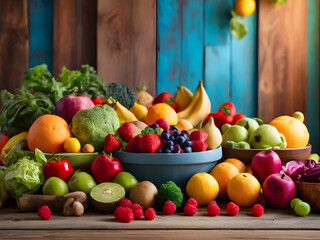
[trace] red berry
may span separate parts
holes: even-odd
[[[192,140],[192,150],[193,152],[197,152],[206,151],[206,150],[208,146],[206,142],[202,141]]]
[[[227,211],[228,215],[233,216],[237,215],[240,209],[239,206],[232,202],[229,202],[227,205]]]
[[[134,219],[138,219],[142,217],[143,215],[143,209],[138,203],[134,203],[132,206],[132,211],[134,215]]]
[[[208,136],[206,133],[200,130],[195,130],[197,131],[192,131],[190,135],[190,140],[203,141],[203,142],[206,141],[206,140]]]
[[[157,134],[153,133],[146,133],[141,139],[139,143],[139,148],[142,153],[155,153],[161,146],[161,140],[159,136]]]
[[[43,206],[38,209],[38,216],[43,219],[45,220],[49,220],[51,216],[51,212],[50,208],[46,205]]]
[[[210,204],[210,202],[207,207],[207,211],[210,217],[211,216],[216,216],[220,213],[220,209],[218,205],[213,203]]]
[[[146,209],[144,213],[144,217],[148,219],[148,220],[152,220],[156,217],[156,213],[154,209],[151,207],[150,207]]]
[[[176,210],[176,206],[171,200],[167,200],[169,201],[166,201],[162,209],[163,211],[166,215],[170,215],[174,213]]]
[[[264,208],[263,206],[259,204],[255,204],[254,206],[253,204],[252,210],[252,214],[257,217],[261,217],[262,216],[264,212]]]
[[[208,205],[217,205],[217,202],[215,200],[211,200],[213,201],[210,201]]]
[[[120,206],[115,210],[114,215],[118,221],[126,223],[130,223],[134,218],[134,217],[133,213],[131,209],[127,207],[122,207]]]
[[[132,204],[133,205],[131,201],[129,199],[125,198],[121,200],[120,205],[122,207],[127,207],[132,208]]]
[[[112,152],[120,149],[122,145],[122,142],[116,139],[115,135],[113,134],[108,134],[105,139],[104,149],[106,153],[112,153]]]
[[[197,207],[194,205],[190,204],[186,204],[184,208],[184,212],[186,215],[191,216],[195,215],[195,214],[197,211]]]
[[[163,92],[161,93],[157,96],[154,98],[153,103],[154,104],[161,103],[165,103],[166,101],[166,99],[171,98],[173,98],[172,94],[168,92]]]
[[[165,120],[167,119],[162,118],[158,119],[155,123],[157,123],[161,129],[162,128],[164,130],[168,130],[169,129],[169,125],[167,121]]]
[[[104,102],[102,98],[100,97],[95,97],[91,99],[93,100],[91,101],[95,104],[93,105],[102,105]]]
[[[132,138],[133,130],[132,123],[128,122],[123,123],[119,128],[118,127],[117,133],[120,135],[121,139],[127,142],[129,142]]]
[[[186,203],[186,205],[190,204],[196,206],[194,207],[198,207],[198,201],[197,203],[196,199],[192,198],[189,198]]]
[[[141,139],[142,138],[140,134],[137,135],[129,141],[129,142],[126,147],[126,151],[129,152],[138,153],[140,152],[139,147],[139,143]]]

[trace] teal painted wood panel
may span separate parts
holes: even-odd
[[[319,96],[320,92],[320,88],[319,84],[320,78],[320,71],[319,67],[320,59],[319,55],[320,49],[319,43],[320,39],[320,0],[308,0],[308,27],[307,34],[308,32],[307,51],[307,67],[308,65],[307,74],[307,126],[310,133],[310,142],[312,145],[312,152],[320,154],[320,106],[319,108],[320,100]]]
[[[53,42],[53,0],[29,0],[28,4],[29,12],[29,40],[30,44],[29,59],[29,66],[32,67],[39,64],[46,63],[50,71],[52,71],[52,64]]]

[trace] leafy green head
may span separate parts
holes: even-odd
[[[162,207],[166,201],[171,200],[177,207],[181,207],[183,200],[183,194],[181,190],[174,182],[170,181],[168,181],[160,186],[158,190],[158,196],[157,200],[160,206]]]

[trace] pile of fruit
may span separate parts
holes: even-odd
[[[0,206],[9,199],[16,199],[19,210],[26,211],[37,211],[42,218],[49,219],[52,211],[62,211],[63,215],[82,215],[86,209],[88,197],[96,210],[114,213],[115,218],[122,222],[127,222],[144,217],[150,220],[154,220],[157,210],[169,215],[179,211],[191,216],[197,213],[197,206],[207,206],[208,216],[217,216],[221,210],[215,199],[231,202],[227,205],[227,214],[236,215],[241,207],[252,207],[253,216],[262,216],[264,206],[279,208],[291,206],[298,215],[307,215],[311,209],[307,202],[295,200],[296,188],[293,180],[319,182],[319,155],[313,155],[315,160],[305,163],[295,162],[283,167],[280,157],[271,149],[282,148],[300,148],[308,146],[309,134],[304,122],[303,115],[298,111],[292,116],[279,116],[266,125],[261,119],[248,117],[238,112],[232,102],[225,103],[215,112],[211,112],[210,100],[201,80],[194,94],[185,87],[179,87],[174,97],[168,92],[161,93],[154,98],[142,87],[137,94],[127,86],[116,83],[104,85],[92,68],[84,65],[82,71],[70,71],[64,68],[57,82],[46,68],[42,65],[29,70],[24,81],[24,85],[16,95],[3,91],[2,97],[5,101],[0,113],[1,132],[0,143],[1,154],[0,181]],[[182,189],[170,180],[157,188],[151,181],[138,181],[132,174],[123,170],[122,163],[112,155],[115,151],[125,151],[138,154],[142,153],[159,154],[186,154],[218,149],[221,145],[225,147],[249,149],[253,148],[262,150],[252,158],[251,166],[247,166],[235,156],[215,166],[209,173],[201,172],[194,174]],[[67,159],[59,159],[53,154],[65,152],[78,155],[89,154],[97,154],[89,169],[75,169]],[[52,154],[51,158],[47,159],[45,154]]]

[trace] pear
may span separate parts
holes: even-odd
[[[238,125],[242,126],[246,128],[249,134],[249,137],[253,131],[259,127],[259,125],[257,121],[253,119],[249,118],[245,118],[238,120],[236,123],[236,125]]]
[[[220,131],[215,125],[214,120],[211,116],[209,120],[207,123],[201,130],[201,131],[205,132],[208,136],[206,140],[206,142],[208,145],[208,149],[210,150],[218,148],[221,145],[222,141],[222,136]]]
[[[249,134],[246,128],[242,126],[237,125],[233,125],[225,124],[222,127],[223,136],[223,140],[222,145],[228,141],[240,142],[243,141],[247,142],[249,137]]]

